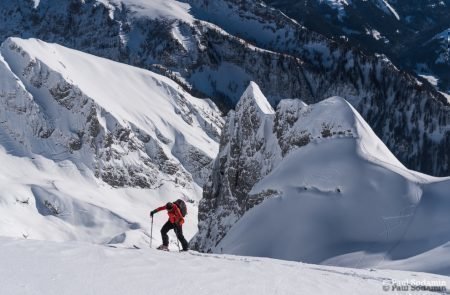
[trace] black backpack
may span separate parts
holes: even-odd
[[[183,217],[185,217],[187,214],[187,209],[186,205],[184,201],[180,199],[179,199],[174,202],[173,203],[177,205],[180,210]]]

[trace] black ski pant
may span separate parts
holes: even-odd
[[[179,241],[181,242],[183,250],[187,250],[188,248],[188,243],[185,238],[183,234],[182,227],[182,225],[174,224],[169,221],[167,221],[164,225],[161,230],[162,239],[163,241],[163,245],[168,246],[169,244],[169,238],[167,234],[172,228],[174,230]]]

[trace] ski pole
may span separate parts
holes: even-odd
[[[153,225],[153,215],[152,217],[151,224],[151,228],[150,243],[150,248],[152,248],[152,241],[153,237],[152,239]]]
[[[176,225],[174,225],[174,229],[176,236],[177,242],[177,246],[179,250],[179,252],[181,251],[179,243],[178,234],[178,230]]]

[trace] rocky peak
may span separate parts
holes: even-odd
[[[264,95],[259,87],[255,82],[251,81],[246,89],[242,95],[239,101],[236,106],[236,112],[245,111],[249,108],[256,110],[258,113],[266,115],[271,115],[275,114],[275,112],[265,96]]]
[[[229,112],[221,138],[221,148],[214,164],[212,173],[204,189],[203,198],[199,206],[199,233],[192,243],[197,249],[208,250],[223,237],[223,233],[227,231],[245,212],[253,204],[248,203],[247,196],[254,184],[262,177],[271,171],[272,165],[279,157],[280,152],[274,143],[276,139],[272,133],[275,113],[256,83],[251,82],[237,104],[236,111]]]

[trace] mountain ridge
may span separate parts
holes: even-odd
[[[0,7],[2,28],[0,32],[0,40],[10,36],[33,36],[100,56],[152,70],[173,79],[194,95],[212,97],[218,105],[233,107],[251,80],[261,86],[274,107],[281,98],[299,98],[310,104],[335,95],[347,98],[400,160],[410,168],[438,176],[449,175],[450,156],[447,147],[450,137],[448,129],[450,118],[448,100],[428,83],[398,69],[386,58],[366,55],[348,44],[335,42],[307,29],[278,11],[259,2],[225,0],[210,2],[194,0],[169,2],[189,11],[194,21],[184,22],[182,15],[175,19],[159,18],[153,14],[146,16],[143,10],[133,4],[135,0],[128,0],[120,5],[118,1],[61,2],[57,5],[50,0],[42,0],[36,10],[27,1],[13,7],[3,2]],[[405,110],[413,113],[411,119],[404,115]],[[228,19],[233,19],[234,26],[226,25]]]
[[[102,178],[113,185],[124,186],[127,181],[107,168],[113,157],[119,159],[140,149],[136,156],[147,149],[146,144],[152,145],[160,152],[152,151],[141,159],[144,163],[157,162],[158,153],[169,160],[166,164],[160,163],[162,170],[179,170],[177,166],[188,161],[188,154],[177,153],[173,145],[180,149],[183,144],[186,151],[192,150],[192,155],[197,154],[199,162],[211,160],[215,157],[214,138],[218,137],[221,119],[213,114],[219,111],[205,100],[188,102],[187,93],[177,93],[179,87],[174,82],[145,70],[122,65],[105,59],[93,58],[86,54],[36,40],[9,39],[2,44],[1,52],[11,66],[12,70],[24,84],[26,89],[34,99],[29,102],[37,103],[42,121],[49,125],[47,135],[40,135],[44,142],[60,135],[62,141],[69,141],[68,157],[78,154],[78,160],[91,167]],[[129,180],[138,181],[137,185],[153,180],[138,177],[144,166],[134,163],[130,171],[137,169]],[[200,184],[206,172],[193,168],[194,162],[187,165]],[[177,115],[172,127],[166,128],[164,115],[172,113]],[[65,113],[69,118],[69,130],[64,131],[64,121],[54,114],[60,112]],[[79,113],[88,122],[86,126],[80,126],[77,117],[71,113]],[[201,134],[192,132],[186,126],[192,126],[204,128]],[[33,143],[29,138],[33,136],[31,132],[22,138],[33,149]],[[172,163],[164,154],[176,154],[180,158]],[[148,99],[153,99],[160,109],[148,108]],[[92,163],[88,158],[90,153],[104,160]],[[108,87],[93,81],[94,77],[101,77]],[[101,168],[104,164],[107,176],[103,174]],[[128,87],[124,83],[127,79],[131,82]],[[123,162],[133,161],[133,156]],[[146,110],[145,115],[140,114],[141,110]],[[173,94],[173,101],[167,100]],[[55,101],[47,100],[48,95]],[[64,149],[55,152],[64,153]],[[120,145],[114,147],[115,142]]]

